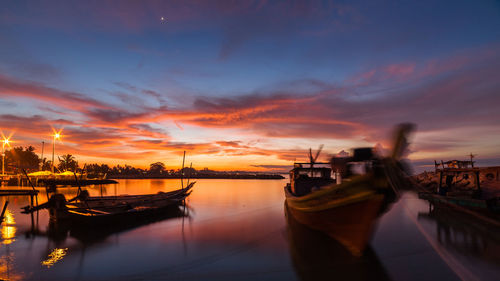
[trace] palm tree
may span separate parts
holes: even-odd
[[[58,169],[62,171],[70,170],[76,172],[76,170],[78,167],[78,162],[76,161],[74,156],[70,154],[67,154],[60,157],[58,157],[58,158],[60,162],[58,166]]]
[[[46,160],[48,159],[44,157],[40,162],[41,162],[41,169],[42,171],[47,170],[51,170],[51,160]]]

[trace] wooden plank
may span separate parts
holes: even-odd
[[[1,189],[0,192],[0,196],[19,195],[36,195],[40,192],[38,190],[34,190],[18,189]]]
[[[90,213],[95,213],[103,215],[109,215],[113,213],[98,210],[94,209],[86,209],[83,208],[81,209],[87,211],[85,212],[81,212],[74,210],[68,210],[69,213],[73,213],[75,214],[89,216],[94,215]]]

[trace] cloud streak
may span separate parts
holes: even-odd
[[[386,8],[334,1],[294,1],[289,3],[269,1],[217,1],[213,2],[155,1],[126,1],[95,1],[59,3],[58,7],[16,0],[0,11],[0,22],[6,27],[0,33],[7,43],[0,47],[0,120],[3,130],[15,130],[18,137],[29,144],[47,136],[52,128],[63,128],[65,138],[60,148],[90,157],[135,160],[178,156],[186,149],[208,161],[219,158],[245,160],[247,167],[266,168],[278,167],[303,156],[303,149],[331,140],[335,149],[348,149],[350,145],[390,145],[389,132],[394,124],[406,121],[417,123],[424,138],[413,148],[414,157],[436,153],[456,153],[479,141],[467,133],[470,128],[478,128],[483,135],[480,145],[494,151],[497,134],[489,130],[497,127],[500,114],[495,105],[500,104],[498,73],[500,62],[498,32],[491,28],[499,21],[489,13],[489,5],[441,4],[424,11],[417,5]],[[483,15],[484,23],[462,22],[464,11],[471,15]]]

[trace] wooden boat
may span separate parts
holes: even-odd
[[[435,176],[431,176],[431,182],[424,185],[425,181],[429,179],[425,173],[424,179],[417,177],[416,183],[423,192],[419,192],[419,198],[427,200],[432,204],[438,206],[444,206],[460,212],[468,214],[493,225],[500,226],[500,191],[493,185],[489,185],[487,180],[484,185],[481,184],[480,175],[482,169],[478,167],[474,167],[473,155],[471,153],[471,161],[466,161],[454,160],[443,162],[439,165],[435,160]],[[435,188],[424,188],[435,184]],[[493,177],[493,174],[489,174]]]
[[[461,196],[441,195],[436,193],[426,192],[419,192],[418,196],[420,199],[424,199],[436,206],[443,206],[448,207],[456,211],[470,215],[482,221],[498,227],[500,227],[500,198],[496,197],[487,199],[483,198],[474,198],[471,196]]]
[[[324,233],[310,228],[300,223],[290,213],[289,208],[285,202],[285,213],[287,224],[287,233],[291,258],[293,266],[300,279],[304,281],[313,280],[368,280],[390,280],[390,277],[373,250],[369,246],[365,251],[363,256],[354,256],[341,244]]]
[[[414,128],[409,124],[404,124],[399,127],[393,153],[390,157],[385,158],[375,155],[371,148],[355,149],[353,157],[345,158],[332,158],[331,163],[315,163],[319,152],[313,158],[310,150],[310,163],[296,163],[294,168],[290,172],[290,183],[285,188],[286,203],[289,209],[289,213],[299,222],[313,229],[324,232],[344,245],[353,255],[358,256],[362,255],[374,231],[377,219],[397,197],[397,187],[403,184],[404,179],[399,158],[407,144],[406,135]],[[365,171],[361,174],[351,174],[354,168]],[[330,177],[332,168],[336,173],[336,182]],[[318,165],[331,164],[331,168],[313,166]]]
[[[66,201],[63,194],[54,194],[49,200],[49,212],[51,220],[58,221],[69,221],[76,224],[99,224],[103,225],[111,223],[118,223],[126,221],[132,221],[171,210],[176,210],[181,203],[188,197],[195,182],[192,182],[183,188],[169,192],[160,192],[156,194],[138,195],[105,196],[103,197],[89,197],[87,193],[83,192],[71,202]]]

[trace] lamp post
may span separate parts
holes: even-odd
[[[60,134],[61,133],[57,132],[53,135],[53,148],[52,157],[52,161],[51,170],[53,174],[54,172],[54,163],[55,147],[55,143],[57,139],[60,139]]]
[[[2,176],[5,175],[5,145],[9,145],[9,139],[5,138],[2,141]]]

